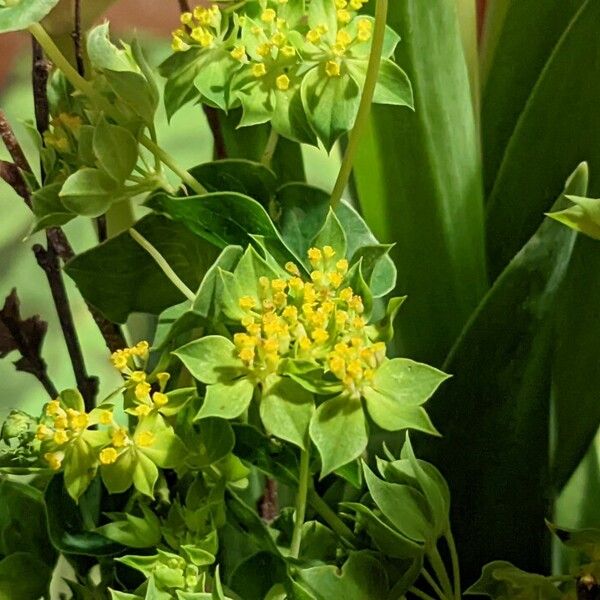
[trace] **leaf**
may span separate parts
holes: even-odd
[[[24,552],[17,552],[0,559],[0,600],[29,600],[43,596],[47,594],[52,574],[52,568],[32,554]],[[2,15],[2,9],[0,9],[0,19]]]
[[[260,416],[266,431],[278,438],[292,443],[301,448],[305,449],[309,424],[314,410],[313,396],[291,379],[277,377],[267,382],[260,401]]]
[[[58,4],[59,0],[21,0],[20,2],[7,4],[6,6],[0,7],[0,33],[23,30],[34,24],[39,22]]]
[[[404,35],[396,51],[396,61],[405,70],[415,89],[415,113],[396,107],[373,106],[370,129],[361,140],[356,159],[354,173],[361,212],[380,243],[396,243],[392,256],[398,269],[398,292],[409,297],[397,334],[397,352],[423,362],[439,365],[487,288],[484,245],[481,174],[477,129],[455,3],[445,0],[400,0],[390,4],[389,25]],[[435,281],[436,294],[431,293],[431,281]]]
[[[365,449],[368,441],[365,417],[360,401],[343,396],[339,396],[322,403],[313,414],[309,429],[311,438],[317,447],[321,458],[321,478],[360,456]]]
[[[77,256],[66,265],[65,271],[74,280],[85,299],[113,322],[123,323],[131,312],[144,312],[157,315],[166,308],[183,301],[183,295],[170,281],[145,250],[138,245],[126,231],[106,242]],[[216,257],[217,251],[191,233],[183,226],[159,215],[148,215],[136,223],[136,230],[156,248],[189,288],[196,289],[208,269]]]
[[[385,598],[387,594],[387,575],[381,563],[376,556],[366,552],[352,552],[340,570],[334,565],[313,566],[309,568],[299,569],[296,578],[308,587],[314,596],[315,600],[326,600],[337,598],[348,600],[368,600],[376,598]]]
[[[252,399],[254,388],[253,383],[246,378],[241,378],[234,381],[230,381],[223,383],[218,382],[208,386],[203,404],[196,416],[197,420],[209,417],[217,417],[225,419],[233,419],[238,417],[244,413],[248,408]]]
[[[331,246],[335,250],[337,258],[345,258],[347,247],[346,236],[340,222],[331,208],[330,208],[323,226],[312,241],[312,247],[322,248],[327,245]]]
[[[284,582],[287,578],[286,565],[281,556],[264,551],[261,551],[251,556],[238,565],[231,575],[230,582],[230,587],[234,592],[243,593],[244,600],[264,600],[268,592],[275,584]]]
[[[600,49],[593,43],[594,25],[600,18],[600,6],[597,2],[586,0],[575,13],[571,1],[556,14],[544,15],[546,22],[563,17],[562,25],[564,31],[553,48],[518,118],[505,148],[489,193],[486,220],[490,273],[497,275],[540,224],[543,213],[549,209],[554,199],[561,191],[563,183],[575,164],[585,158],[595,168],[600,167],[600,152],[597,141],[600,131],[600,119],[596,119],[596,100],[600,91]],[[575,64],[590,65],[585,69],[572,69]],[[592,194],[597,195],[598,188],[592,188]],[[510,26],[514,14],[511,10],[511,21],[504,26]],[[544,157],[539,160],[531,160],[537,156]],[[537,19],[530,16],[525,22]]]
[[[575,196],[569,196],[568,199],[576,205],[563,210],[551,213],[546,215],[560,222],[574,230],[584,234],[596,240],[600,240],[600,200]]]
[[[22,357],[14,362],[16,370],[30,373],[37,376],[46,371],[46,365],[41,356],[41,352],[48,325],[37,315],[28,318],[23,320],[20,314],[20,302],[15,287],[7,297],[3,307],[0,311],[0,359],[5,357],[14,350],[18,350]]]
[[[87,52],[92,65],[97,69],[103,69],[120,72],[132,71],[134,67],[130,58],[125,50],[117,48],[110,40],[109,27],[109,23],[106,22],[91,29],[87,36]]]
[[[525,572],[505,561],[495,561],[486,565],[479,580],[465,591],[465,595],[486,595],[495,600],[509,600],[516,597],[529,598],[533,599],[542,598],[549,600],[560,600],[563,596],[562,592],[550,581],[543,576]]]
[[[237,356],[234,344],[225,337],[215,335],[203,337],[184,346],[172,353],[179,358],[194,377],[206,384],[214,384],[222,382],[230,382],[237,376],[241,375],[244,371],[244,366],[242,362]]]
[[[108,83],[121,102],[132,111],[134,115],[138,115],[148,126],[152,127],[158,103],[158,98],[152,86],[145,77],[136,72],[126,71],[121,72],[105,71],[104,75]]]
[[[550,367],[552,343],[549,333],[551,311],[569,264],[575,233],[548,219],[500,276],[471,319],[446,361],[443,369],[454,376],[443,386],[436,402],[430,404],[429,411],[435,423],[439,423],[443,437],[421,454],[441,468],[453,492],[452,526],[458,545],[468,543],[472,551],[461,559],[461,567],[468,582],[476,579],[482,561],[491,561],[500,554],[531,571],[544,570],[547,559],[547,535],[542,525],[547,507],[545,500],[548,482]],[[579,168],[568,183],[566,193],[578,188],[586,171]],[[482,359],[481,348],[492,352]]]
[[[340,136],[353,128],[360,100],[360,91],[358,86],[347,73],[336,77],[329,77],[325,71],[324,63],[313,69],[303,77],[301,91],[303,105],[311,126],[329,153]]]
[[[363,469],[367,486],[375,504],[392,525],[404,536],[418,542],[432,542],[433,533],[432,526],[429,522],[429,515],[423,510],[426,505],[425,499],[419,491],[410,486],[387,482],[380,479],[363,462]]]
[[[197,454],[192,457],[188,457],[188,462],[192,460],[194,468],[202,469],[214,464],[226,457],[229,453],[233,451],[235,443],[235,438],[232,427],[226,420],[218,418],[204,418],[200,424],[200,433],[198,437],[199,445],[197,449]]]
[[[160,522],[151,510],[143,505],[139,505],[144,516],[141,517],[125,513],[120,513],[109,515],[115,520],[96,529],[96,532],[111,540],[128,547],[135,548],[149,548],[157,546],[160,542],[162,538],[160,530]]]
[[[62,475],[55,475],[49,483],[44,494],[48,520],[48,531],[54,547],[61,552],[68,554],[95,556],[110,556],[121,552],[124,547],[93,531],[86,530],[80,508],[66,492]],[[80,503],[88,496],[96,493],[92,486],[80,501]]]
[[[31,196],[32,203],[32,207],[36,220],[33,232],[39,231],[52,226],[62,226],[77,216],[68,209],[67,209],[60,198],[59,193],[62,187],[62,183],[55,183],[43,187],[33,192]]]
[[[64,206],[73,213],[83,216],[96,217],[105,213],[115,200],[115,182],[103,171],[99,169],[83,167],[68,177],[60,191],[59,196]]]
[[[138,142],[131,133],[123,127],[110,124],[102,117],[94,129],[93,150],[101,168],[118,183],[123,183],[131,173],[137,162],[138,156]]]

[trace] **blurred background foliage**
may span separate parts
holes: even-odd
[[[368,135],[362,141],[351,194],[380,240],[397,244],[392,252],[399,270],[398,291],[409,296],[398,322],[396,353],[448,368],[455,377],[432,403],[433,418],[445,438],[421,444],[420,453],[435,462],[450,480],[459,549],[468,583],[476,578],[483,563],[495,559],[509,560],[525,570],[544,571],[549,565],[549,537],[544,533],[544,515],[566,527],[600,525],[597,428],[600,421],[600,277],[600,243],[577,238],[572,253],[568,241],[542,230],[533,238],[570,175],[583,160],[589,164],[588,196],[600,196],[600,113],[596,108],[600,90],[600,3],[596,0],[491,0],[478,41],[475,0],[393,0],[389,20],[402,37],[396,58],[414,82],[416,113],[385,107],[374,108]],[[51,322],[44,349],[51,375],[60,388],[72,385],[70,367],[45,281],[31,255],[30,214],[9,188],[0,183],[0,295],[17,286],[25,315],[40,313]],[[166,35],[177,19],[177,2],[120,1],[109,15],[119,33],[138,27],[155,65],[168,54]],[[32,114],[28,52],[18,37],[6,36],[0,102],[28,151],[32,146],[19,119]],[[185,166],[210,160],[213,145],[203,113],[189,105],[168,126],[162,112],[158,139]],[[79,331],[91,372],[100,376],[104,392],[117,382],[106,361],[104,346],[80,298],[68,280]],[[43,397],[34,378],[16,374],[9,360],[0,362],[0,417],[16,406],[35,412]],[[303,148],[309,182],[331,190],[339,161],[338,148],[329,157],[315,149]],[[94,244],[93,230],[78,220],[65,228],[78,252]],[[555,550],[554,567],[569,559]]]

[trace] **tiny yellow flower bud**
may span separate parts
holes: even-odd
[[[35,437],[39,440],[43,440],[50,436],[51,435],[51,431],[47,426],[43,424],[39,424],[36,429]]]
[[[241,309],[245,310],[249,310],[255,307],[256,303],[256,301],[251,296],[245,295],[247,296],[242,296],[239,300],[239,305]],[[258,65],[253,65],[256,66]]]
[[[348,287],[345,288],[340,291],[339,296],[339,297],[342,301],[346,302],[350,302],[350,301],[353,297],[353,292],[352,288]]]
[[[55,416],[63,412],[62,408],[60,406],[60,400],[52,400],[46,404],[45,411],[46,416]]]
[[[76,429],[84,429],[88,427],[89,423],[89,415],[84,412],[72,416],[70,419],[70,424],[71,428]]]
[[[283,55],[284,56],[288,58],[294,57],[296,53],[296,51],[294,47],[290,45],[285,45],[280,50]]]
[[[339,9],[341,10],[337,10],[337,19],[339,23],[345,24],[349,23],[352,19],[352,15],[348,10],[344,9]]]
[[[361,296],[354,296],[348,303],[349,307],[356,312],[360,314],[364,311],[364,307]]]
[[[246,46],[236,46],[230,53],[231,57],[239,61],[243,61],[246,56],[245,47]]]
[[[114,464],[118,458],[118,454],[117,450],[113,447],[108,447],[103,449],[102,449],[99,455],[99,459],[101,464],[106,465]]]
[[[108,425],[112,423],[113,421],[113,414],[111,410],[104,410],[100,413],[99,418],[99,423],[104,425]]]
[[[370,40],[371,38],[371,32],[367,30],[359,29],[358,33],[357,34],[357,39],[361,42],[366,42]]]
[[[157,377],[161,391],[165,388],[166,385],[170,378],[170,374],[167,372],[159,372],[156,377]]]
[[[167,395],[161,392],[156,392],[152,395],[152,399],[156,407],[162,407],[169,403],[169,399]]]
[[[255,353],[254,349],[251,347],[246,347],[242,349],[241,349],[239,353],[239,356],[241,360],[247,363],[251,363],[254,359]]]
[[[278,351],[279,347],[279,343],[277,339],[273,337],[264,341],[263,346],[265,352],[270,353],[274,353]]]
[[[330,370],[340,378],[344,376],[345,372],[345,362],[343,358],[334,354],[329,360],[329,364]]]
[[[286,37],[283,33],[279,32],[277,32],[272,36],[271,41],[275,46],[280,47],[284,45],[286,41]]]
[[[59,416],[54,419],[54,423],[53,424],[56,429],[65,429],[68,425],[67,417],[65,416]]]
[[[140,404],[135,407],[134,411],[137,417],[140,418],[148,415],[151,411],[151,407],[146,404]]]
[[[365,18],[358,20],[358,29],[361,30],[368,31],[372,31],[373,25],[371,20]]]
[[[355,329],[360,330],[364,328],[366,324],[365,319],[361,317],[355,317],[352,322],[352,325]]]
[[[140,383],[145,382],[146,378],[146,373],[142,371],[133,371],[130,376],[131,380],[137,383]]]
[[[324,256],[328,259],[332,258],[336,253],[334,249],[330,246],[324,246],[323,251]]]
[[[199,27],[194,29],[191,33],[192,38],[200,43],[202,47],[207,47],[211,45],[215,37],[209,32]]]
[[[348,313],[342,310],[337,310],[335,315],[336,325],[339,327],[343,327],[346,323],[348,319]]]
[[[352,41],[352,37],[348,32],[346,29],[342,29],[337,32],[336,37],[336,42],[341,45],[345,47],[349,45]]]
[[[350,4],[349,2],[350,7],[354,10],[359,10],[361,9],[363,5],[363,1],[361,0],[350,0]]]
[[[277,15],[276,11],[274,9],[268,8],[262,12],[261,16],[261,20],[266,23],[271,23],[276,19]]]
[[[65,455],[61,452],[49,452],[44,454],[44,458],[49,465],[51,469],[56,471],[60,469]]]
[[[148,382],[143,382],[137,384],[135,388],[135,395],[138,400],[144,400],[149,394],[151,390],[151,386]]]
[[[289,284],[290,290],[296,291],[300,291],[304,287],[304,283],[300,277],[293,277],[289,280]]]
[[[322,34],[321,34],[315,29],[310,29],[306,35],[306,40],[311,43],[316,45],[317,44],[321,41],[321,38]]]
[[[264,57],[268,56],[271,51],[271,44],[267,42],[263,42],[257,46],[256,51],[259,56]]]
[[[347,1],[345,0],[335,0],[335,5],[337,9],[341,9],[346,8],[347,4]]]
[[[256,26],[256,25],[251,28],[251,32],[256,36],[259,36],[263,31],[263,30],[260,26]]]
[[[312,343],[310,339],[306,336],[304,336],[299,339],[299,345],[301,349],[306,351],[310,349],[312,347]]]
[[[276,86],[279,90],[284,91],[288,90],[290,85],[290,80],[288,76],[284,74],[282,74],[276,78]]]
[[[181,14],[180,19],[181,23],[185,25],[189,25],[193,20],[193,16],[191,12],[185,12]]]
[[[144,431],[135,436],[135,441],[136,445],[140,447],[149,447],[154,443],[155,439],[155,435],[150,431]]]
[[[308,257],[311,263],[312,264],[317,263],[322,260],[322,253],[320,249],[316,248],[310,248],[308,251]]]
[[[111,440],[113,445],[117,448],[123,447],[128,444],[129,440],[128,431],[124,428],[117,428],[112,433]]]
[[[329,31],[328,26],[325,24],[318,24],[316,28],[317,32],[321,35],[323,35]]]
[[[148,353],[149,349],[149,343],[146,341],[140,341],[131,349],[135,354],[141,357],[145,356]]]
[[[69,438],[68,434],[65,430],[61,429],[62,430],[57,430],[54,434],[53,439],[54,443],[58,445],[62,445],[68,442]]]
[[[328,76],[331,77],[336,77],[340,76],[341,69],[340,68],[340,64],[334,61],[328,61],[326,64],[325,70]]]
[[[341,259],[336,262],[336,269],[342,273],[343,274],[345,274],[348,270],[349,264],[347,259]]]
[[[343,280],[343,276],[339,273],[335,272],[333,272],[328,275],[331,287],[335,289],[339,288]]]
[[[315,270],[316,271],[312,271],[310,275],[313,282],[317,283],[321,282],[323,278],[323,274],[321,271]]]
[[[293,322],[297,321],[298,315],[298,311],[296,307],[294,306],[288,306],[282,311],[282,316],[287,319],[291,322],[293,323]]]
[[[255,78],[259,78],[263,77],[266,73],[267,71],[265,66],[264,63],[255,63],[252,67],[252,74]]]
[[[311,335],[314,341],[318,344],[324,344],[329,339],[329,335],[327,331],[321,328],[318,328],[313,331]]]

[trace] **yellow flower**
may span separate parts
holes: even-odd
[[[261,16],[261,20],[266,23],[271,23],[275,20],[277,15],[276,11],[270,8],[266,8],[262,13]]]
[[[167,372],[161,372],[156,375],[161,391],[165,387],[170,378],[170,374]]]
[[[60,406],[60,400],[52,400],[46,404],[45,411],[46,416],[55,416],[60,414],[64,412]]]
[[[134,411],[137,417],[143,417],[148,415],[151,411],[151,407],[146,404],[140,404],[135,407]]]
[[[295,48],[293,46],[289,45],[285,45],[280,50],[283,55],[284,56],[288,58],[295,56],[296,52]]]
[[[140,433],[135,437],[135,442],[137,446],[142,447],[146,447],[150,446],[154,443],[155,437],[154,433],[148,431],[144,431]]]
[[[272,36],[271,41],[275,46],[280,47],[284,45],[286,41],[286,35],[280,32],[277,32]]]
[[[362,8],[363,4],[363,0],[350,0],[350,7],[354,10],[359,10]]]
[[[113,415],[112,411],[108,410],[104,410],[100,413],[99,420],[100,424],[107,425],[112,424],[113,419]]]
[[[343,277],[340,273],[334,272],[328,274],[328,276],[331,286],[335,289],[339,288],[343,281]]]
[[[49,465],[51,469],[56,471],[60,469],[65,455],[61,452],[49,452],[44,454],[44,458]]]
[[[263,42],[257,46],[256,51],[259,56],[264,57],[268,56],[271,50],[271,45],[267,42]]]
[[[164,406],[168,403],[169,399],[167,395],[161,392],[156,392],[152,395],[152,399],[155,405],[160,408]]]
[[[344,9],[341,9],[337,10],[337,21],[343,24],[348,24],[352,19],[352,15],[348,10]]]
[[[342,273],[343,274],[345,274],[348,270],[349,265],[348,260],[344,259],[341,259],[336,262],[336,269]]]
[[[242,61],[246,57],[245,46],[236,46],[230,53],[231,57],[235,59],[235,60]]]
[[[113,447],[108,447],[103,449],[102,449],[99,455],[99,459],[101,464],[106,465],[114,464],[118,458],[118,454],[117,450]]]
[[[190,35],[195,41],[199,42],[202,47],[207,47],[211,45],[215,37],[212,34],[201,27],[193,29]]]
[[[36,429],[36,433],[35,435],[36,439],[41,440],[43,440],[50,436],[52,432],[51,431],[47,426],[43,424],[39,424]]]
[[[151,385],[146,382],[141,382],[136,385],[135,390],[135,395],[138,400],[144,400],[149,394],[151,390]]]
[[[321,328],[318,328],[313,331],[311,335],[312,335],[313,340],[318,344],[324,344],[329,339],[329,335],[327,331]]]
[[[341,76],[340,75],[341,71],[340,64],[334,61],[328,61],[325,66],[325,70],[328,76],[333,77]]]
[[[255,352],[253,348],[248,347],[241,350],[240,349],[239,355],[240,359],[245,362],[250,363],[254,360]]]
[[[53,424],[56,429],[63,429],[67,428],[68,424],[67,417],[65,416],[59,416],[54,419],[54,420]]]
[[[245,310],[249,310],[255,307],[256,303],[256,301],[250,296],[245,295],[247,296],[242,296],[239,300],[239,305],[241,309]]]
[[[352,288],[348,287],[347,287],[340,291],[339,297],[342,301],[347,302],[347,303],[351,301],[353,297],[353,292]]]
[[[306,40],[311,43],[317,45],[321,40],[322,35],[318,30],[314,29],[310,29],[306,35]]]
[[[145,382],[146,380],[146,373],[142,371],[133,371],[130,376],[131,380],[137,383]]]
[[[336,43],[340,45],[345,48],[352,42],[352,37],[346,29],[342,29],[337,32],[336,37]]]
[[[128,444],[129,440],[128,431],[124,428],[118,428],[113,431],[111,438],[112,443],[116,448],[120,448]]]
[[[68,434],[64,429],[60,429],[55,432],[53,438],[54,443],[58,445],[62,445],[68,442],[69,438]]]

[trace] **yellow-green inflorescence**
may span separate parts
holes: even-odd
[[[385,358],[386,347],[384,342],[371,342],[366,333],[367,320],[364,316],[363,300],[344,280],[348,270],[348,260],[338,257],[331,245],[321,248],[311,248],[308,252],[309,261],[313,269],[308,280],[303,279],[297,265],[290,262],[285,265],[288,277],[271,279],[262,276],[259,282],[262,293],[260,305],[250,296],[240,297],[239,306],[246,314],[240,322],[246,331],[234,335],[234,342],[240,359],[261,379],[278,370],[281,360],[287,358],[303,359],[316,362],[342,382],[346,392],[353,396],[359,396],[364,385],[371,381],[377,368]]]

